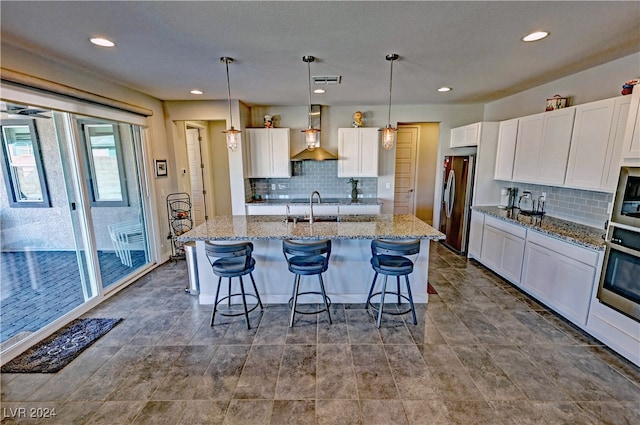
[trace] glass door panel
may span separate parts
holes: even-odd
[[[139,150],[137,146],[140,142],[136,135],[137,127],[130,124],[92,118],[73,117],[82,149],[82,160],[98,257],[103,288],[109,288],[135,271],[149,264],[149,254],[144,205],[141,187]]]
[[[79,226],[72,208],[75,201],[67,186],[75,180],[66,171],[67,153],[61,149],[62,141],[58,139],[58,122],[53,111],[0,101],[0,125],[2,129],[2,150],[3,182],[0,186],[0,252],[2,274],[0,295],[0,339],[3,351],[7,348],[65,315],[97,294],[97,286],[91,284],[87,270],[86,246],[81,239],[78,245]]]

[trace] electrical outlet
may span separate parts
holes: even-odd
[[[546,192],[542,192],[541,195],[540,201],[544,201],[542,202],[546,201]]]
[[[613,204],[612,202],[608,202],[607,208],[607,212],[609,215],[612,211]]]
[[[386,184],[386,189],[391,189],[391,184],[392,183],[388,182]]]
[[[271,190],[275,191],[276,189],[276,185],[274,182],[271,186]]]

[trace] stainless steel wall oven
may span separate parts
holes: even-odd
[[[622,167],[609,226],[606,239],[606,248],[602,273],[598,290],[598,299],[605,304],[640,322],[640,167]]]

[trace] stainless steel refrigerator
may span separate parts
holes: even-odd
[[[473,189],[475,154],[465,156],[445,156],[444,161],[444,176],[443,200],[441,208],[440,231],[446,235],[444,244],[459,254],[466,254],[471,211],[471,204]]]

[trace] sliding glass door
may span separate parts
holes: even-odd
[[[85,116],[9,101],[0,101],[0,133],[2,137],[2,182],[0,186],[0,251],[2,272],[0,304],[0,340],[3,352],[43,329],[73,315],[85,304],[97,299],[151,265],[143,182],[143,144],[141,127],[129,123]]]

